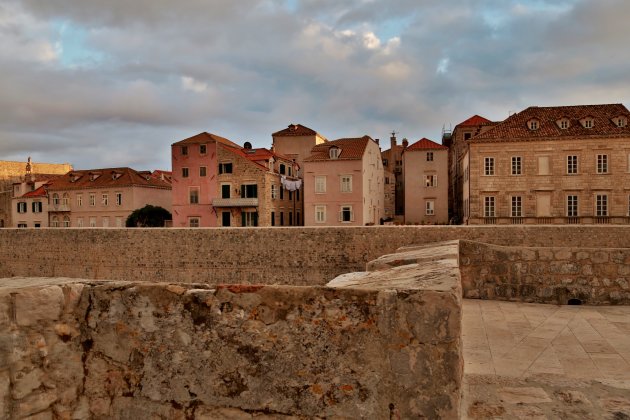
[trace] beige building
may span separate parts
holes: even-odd
[[[379,145],[367,135],[360,138],[346,138],[328,142],[313,147],[310,156],[305,159],[304,165],[304,221],[306,226],[360,226],[378,224],[384,219],[384,174]]]
[[[5,227],[18,226],[13,221],[12,216],[14,213],[13,198],[29,191],[25,191],[14,192],[14,182],[19,184],[33,181],[27,177],[33,176],[37,180],[45,179],[50,175],[62,175],[73,169],[71,165],[66,163],[60,164],[32,162],[29,156],[28,162],[4,161],[0,161],[0,228]],[[29,184],[27,188],[31,189],[33,185]]]
[[[445,224],[449,222],[448,213],[448,148],[425,138],[424,138],[405,148],[403,153],[405,212],[405,224]]]
[[[170,173],[161,171],[150,172],[146,171],[139,172],[127,167],[113,168],[72,171],[63,176],[56,179],[47,187],[49,203],[48,207],[49,227],[76,227],[80,228],[95,227],[124,227],[127,218],[133,211],[149,204],[162,207],[171,212],[171,190]]]
[[[591,224],[628,223],[630,214],[630,112],[623,104],[548,107],[531,107],[510,117],[492,128],[469,139],[463,158],[463,198],[464,222],[472,224]]]

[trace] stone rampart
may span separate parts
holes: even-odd
[[[577,303],[596,305],[607,304],[630,304],[630,248],[523,247],[508,247],[468,241],[460,241],[460,269],[464,297],[498,300],[513,300],[530,302],[566,304],[572,299]]]
[[[461,334],[461,290],[455,258],[447,256],[436,281],[431,268],[406,267],[404,273],[397,269],[394,284],[386,270],[370,277],[369,281],[309,287],[270,285],[217,285],[90,281],[86,280],[15,278],[2,280],[0,291],[0,411],[0,418],[22,418],[36,414],[40,418],[118,418],[125,419],[164,418],[175,419],[302,418],[457,418],[459,410],[462,373]]]
[[[395,252],[399,247],[458,239],[464,239],[500,245],[525,246],[630,248],[630,226],[376,226],[341,228],[304,228],[152,229],[0,229],[0,277],[24,276],[67,277],[116,280],[197,283],[275,283],[299,285],[322,285],[339,274],[364,270],[366,263],[382,255]]]

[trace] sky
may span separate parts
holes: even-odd
[[[0,160],[36,161],[72,164],[77,169],[129,166],[137,170],[170,169],[170,144],[204,131],[220,135],[240,144],[249,141],[256,147],[271,147],[272,133],[298,122],[331,139],[368,135],[379,140],[386,149],[391,131],[412,142],[425,137],[440,142],[442,132],[475,114],[498,121],[529,106],[627,103],[630,96],[630,50],[627,43],[630,1],[624,0],[439,0],[45,0],[0,0]]]

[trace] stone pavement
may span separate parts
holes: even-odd
[[[465,372],[464,395],[462,414],[471,418],[593,418],[630,419],[630,306],[564,306],[476,300],[464,300],[463,335]]]

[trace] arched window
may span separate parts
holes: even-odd
[[[69,195],[68,193],[64,193],[63,195],[62,202],[63,206],[68,206],[69,204]]]
[[[54,214],[51,218],[51,227],[59,227],[59,221],[57,216],[55,215]]]
[[[70,227],[70,220],[69,216],[64,216],[63,219],[63,227],[66,228]]]
[[[53,204],[54,206],[58,206],[59,204],[59,195],[56,193],[54,193],[53,196]]]

